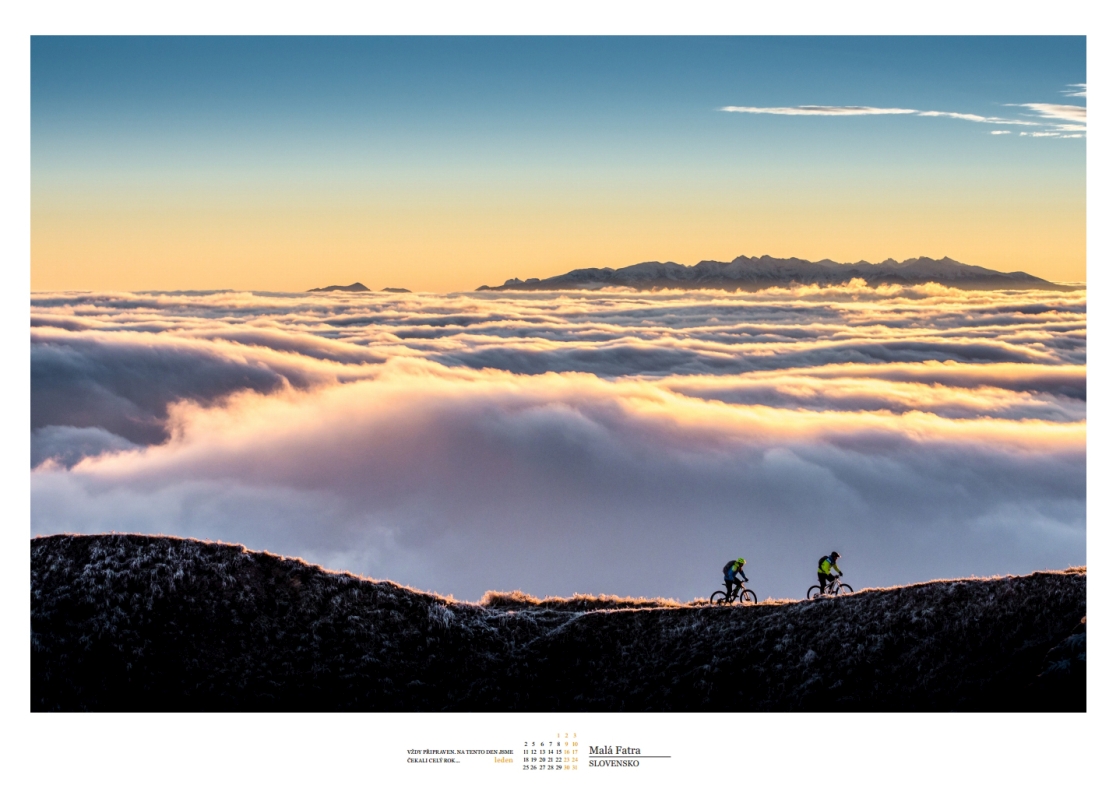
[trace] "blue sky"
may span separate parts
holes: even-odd
[[[299,261],[313,272],[331,263],[336,277],[365,270],[433,289],[465,288],[511,275],[546,275],[582,264],[620,266],[651,258],[683,260],[765,253],[841,259],[942,255],[1067,280],[1083,280],[1086,141],[1080,128],[1028,105],[1085,105],[1086,60],[1084,37],[286,38],[195,38],[35,37],[32,44],[33,287],[295,286]],[[281,236],[297,217],[307,229],[326,215],[329,224],[280,247],[300,251],[268,282],[259,258],[243,251]],[[196,243],[195,258],[220,259],[222,272],[243,272],[242,284],[214,283],[211,272],[166,253],[183,234]],[[751,111],[804,106],[912,109],[918,114],[790,115]],[[433,261],[458,253],[467,274],[441,272]],[[426,242],[454,223],[465,225],[470,236],[451,231],[438,248]],[[920,112],[961,114],[1026,123],[988,123]],[[914,213],[929,218],[927,231],[914,231]],[[1033,133],[1080,134],[1078,138],[1030,137]],[[338,236],[343,248],[316,255]],[[981,214],[980,232],[965,221]],[[890,231],[868,236],[877,224]]]

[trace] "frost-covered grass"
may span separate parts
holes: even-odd
[[[681,608],[689,605],[667,598],[637,598],[608,595],[591,595],[577,594],[570,598],[550,597],[540,599],[519,591],[509,592],[488,591],[481,600],[479,604],[484,607],[511,610],[523,610],[527,609],[583,612],[588,611],[640,608]]]
[[[814,601],[775,601],[753,606],[709,607],[706,603],[584,595],[541,600],[519,592],[489,592],[479,604],[458,602],[384,581],[376,581],[233,545],[160,537],[116,534],[38,538],[31,541],[32,710],[596,710],[913,710],[1084,709],[1086,568],[1011,577],[939,581]]]

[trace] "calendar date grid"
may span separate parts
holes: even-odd
[[[526,771],[550,772],[575,771],[579,770],[579,743],[576,732],[559,732],[554,739],[524,740],[521,755],[521,768]]]

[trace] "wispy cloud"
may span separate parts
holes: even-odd
[[[1006,135],[1011,134],[1011,131],[1007,130],[992,130],[989,134],[996,135]]]
[[[914,115],[924,117],[944,117],[981,123],[1036,126],[1038,122],[972,114],[930,110],[926,111],[906,108],[887,108],[864,106],[818,106],[804,105],[792,107],[761,107],[729,106],[718,108],[724,112],[733,112],[755,114],[811,116],[856,116],[879,115]]]
[[[814,116],[850,116],[919,114],[918,110],[899,108],[880,108],[865,106],[833,106],[803,105],[791,107],[762,107],[728,106],[719,108],[720,111],[741,113],[760,114]]]
[[[741,108],[732,105],[719,109],[727,113],[765,113],[771,115],[914,115],[920,112],[916,110],[909,110],[905,108],[868,108],[864,106],[851,104],[845,105],[821,104],[800,104],[794,108]]]
[[[1041,125],[1049,128],[1042,131],[1032,132],[1022,132],[1021,135],[1033,137],[1070,138],[1083,138],[1086,134],[1086,110],[1084,106],[1061,104],[1039,103],[1024,103],[1011,106],[1026,108],[1033,111],[1045,120]]]
[[[1023,125],[1036,126],[1036,122],[985,116],[974,114],[937,111],[921,111],[916,114],[925,117],[939,117],[952,118],[980,123],[1012,125]]]
[[[924,117],[949,118],[977,123],[996,125],[1039,127],[1051,127],[1046,131],[1020,133],[1025,136],[1040,137],[1083,137],[1086,131],[1086,108],[1082,106],[1050,103],[1019,103],[1006,106],[1026,108],[1033,111],[1039,116],[1038,120],[1009,118],[957,112],[891,107],[808,105],[777,107],[730,106],[717,108],[722,112],[799,116],[825,116],[830,117],[900,115]],[[1064,93],[1069,96],[1086,96],[1086,84],[1075,84],[1067,87],[1080,90]],[[1007,134],[1001,130],[996,130],[991,134]]]
[[[1023,103],[1015,106],[1029,108],[1045,118],[1064,121],[1086,125],[1086,107],[1074,105],[1038,103]]]

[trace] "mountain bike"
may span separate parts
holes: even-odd
[[[757,604],[758,600],[756,594],[752,591],[746,588],[743,582],[738,581],[740,586],[732,592],[732,596],[728,596],[725,591],[717,590],[710,597],[710,603],[715,605],[720,604],[730,604],[739,599],[742,603],[753,604]]]
[[[820,585],[815,585],[810,587],[807,593],[807,599],[815,599],[821,596],[837,596],[843,594],[853,593],[852,587],[847,584],[841,582],[839,575],[829,584],[824,593],[822,593]]]

